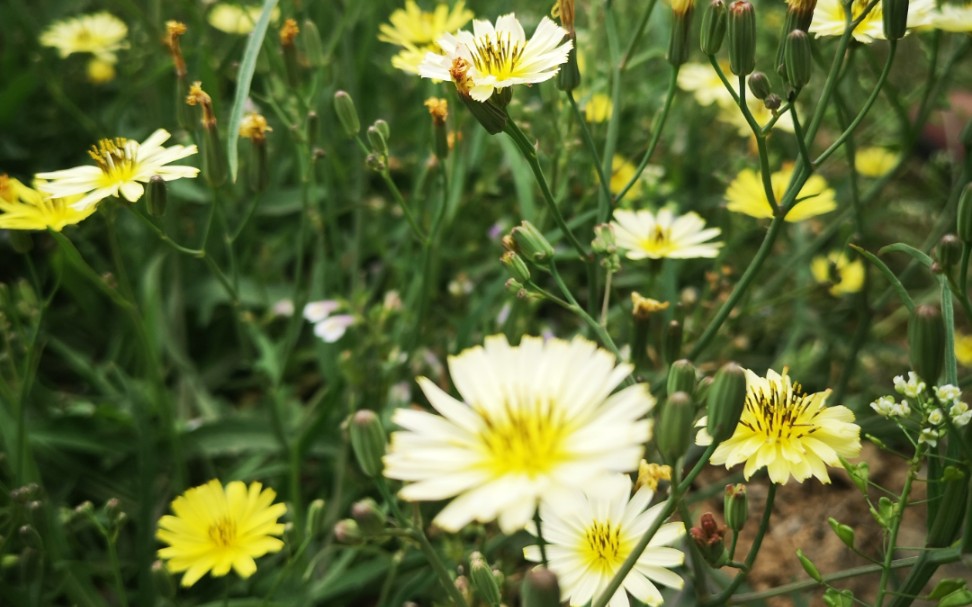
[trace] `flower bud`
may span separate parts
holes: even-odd
[[[782,103],[782,99],[778,95],[770,93],[764,100],[764,106],[768,109],[775,112],[778,108],[779,109]]]
[[[801,549],[797,549],[797,556],[804,570],[814,581],[821,582],[823,578],[816,567],[808,557],[803,553]]]
[[[469,558],[470,568],[470,578],[472,586],[490,607],[498,607],[501,603],[501,595],[499,585],[490,567],[481,553],[477,551],[471,554]]]
[[[727,13],[726,6],[723,0],[711,0],[703,14],[700,35],[700,47],[703,53],[707,55],[715,55],[721,48],[726,30]]]
[[[663,350],[665,362],[670,364],[677,359],[680,354],[681,350],[683,334],[682,325],[678,320],[671,320],[668,324],[663,344]]]
[[[705,561],[715,568],[720,568],[730,561],[730,557],[724,543],[726,528],[717,524],[712,513],[706,513],[701,516],[699,526],[690,528],[689,534],[699,549]]]
[[[617,253],[617,249],[616,238],[613,227],[607,223],[603,223],[594,226],[595,237],[591,244],[594,252],[599,254],[610,255]]]
[[[167,202],[167,188],[164,179],[158,175],[153,175],[149,180],[148,186],[146,190],[146,205],[149,214],[155,217],[162,217],[165,213]]]
[[[972,246],[972,181],[964,187],[958,203],[957,224],[957,233],[960,239],[967,245]]]
[[[747,0],[735,0],[728,6],[728,17],[727,28],[729,48],[730,68],[735,75],[746,75],[752,72],[755,66],[756,31],[754,6]]]
[[[548,569],[541,566],[528,571],[525,575],[521,589],[521,607],[560,607],[560,592],[559,585],[556,575]]]
[[[854,546],[855,532],[853,528],[847,525],[842,524],[832,517],[828,517],[828,523],[836,535],[846,546],[853,549]]]
[[[485,102],[477,102],[467,95],[460,94],[459,98],[482,126],[491,134],[496,134],[504,131],[506,127],[509,117],[506,111],[505,107],[501,106],[494,102],[492,97]],[[502,90],[508,90],[512,87],[506,87]]]
[[[320,33],[318,28],[312,20],[308,19],[300,26],[302,34],[300,38],[307,65],[311,68],[319,68],[323,67],[326,61],[326,57]]]
[[[572,91],[578,87],[581,81],[581,77],[577,60],[576,37],[575,33],[570,33],[569,37],[572,42],[572,46],[569,52],[567,62],[561,66],[558,76],[558,89],[565,91]]]
[[[883,21],[883,26],[885,37],[889,40],[897,40],[902,38],[906,34],[909,6],[909,0],[882,0],[881,4]]]
[[[747,80],[750,91],[755,98],[762,100],[766,99],[771,93],[770,83],[765,73],[758,71],[751,73]]]
[[[367,129],[366,133],[373,152],[382,156],[387,157],[388,155],[388,148],[386,138],[376,126],[372,125]]]
[[[707,432],[712,438],[714,443],[720,443],[732,436],[737,426],[745,405],[747,390],[746,373],[738,364],[730,362],[723,366],[716,374],[707,395]]]
[[[292,87],[296,87],[299,83],[299,72],[300,72],[297,49],[295,41],[300,31],[298,24],[294,19],[288,17],[285,21],[279,32],[280,43],[285,66],[285,70],[288,82]]]
[[[354,503],[351,507],[351,515],[364,535],[375,535],[384,531],[386,520],[384,513],[382,513],[374,499],[366,498]]]
[[[151,574],[154,581],[154,585],[158,593],[163,597],[167,599],[173,599],[176,593],[176,589],[171,572],[167,568],[162,560],[155,560],[150,567]]]
[[[938,257],[941,264],[948,271],[958,263],[962,253],[962,243],[956,235],[952,234],[946,234],[941,239],[938,246]]]
[[[505,251],[500,259],[501,263],[505,266],[511,277],[521,285],[530,281],[531,277],[530,271],[523,259],[515,251]]]
[[[523,221],[520,226],[513,228],[511,232],[518,247],[520,252],[529,260],[542,266],[547,264],[553,258],[554,250],[552,246],[538,229],[528,221]]]
[[[909,356],[912,368],[923,380],[933,383],[937,380],[944,366],[945,340],[945,326],[939,309],[936,305],[922,304],[915,307],[909,320],[908,329]]]
[[[685,62],[688,56],[691,33],[692,17],[694,10],[694,0],[672,0],[673,17],[670,41],[668,51],[668,60],[670,64],[676,67]]]
[[[672,394],[679,392],[683,392],[691,396],[694,394],[697,380],[696,377],[696,369],[692,363],[686,359],[680,359],[671,364],[668,375],[667,384],[667,393]]]
[[[316,537],[322,530],[322,525],[326,516],[326,504],[324,500],[319,498],[314,500],[310,503],[306,514],[305,529],[305,537],[310,538]]]
[[[338,90],[334,96],[334,108],[340,123],[344,131],[346,137],[353,138],[360,132],[360,123],[354,102],[348,93],[342,90]]]
[[[354,545],[363,543],[364,539],[357,522],[352,519],[343,519],[335,524],[333,531],[335,539],[341,544]]]
[[[203,135],[203,171],[209,184],[213,187],[217,187],[225,183],[227,176],[226,162],[223,154],[224,149],[221,143],[217,128],[214,125],[211,127],[204,128]]]
[[[748,519],[748,500],[746,488],[745,484],[731,484],[726,486],[724,496],[724,514],[726,523],[728,527],[737,533],[744,527]]]
[[[787,82],[798,91],[809,82],[812,69],[812,60],[809,37],[805,31],[795,30],[788,34],[784,48],[784,62]]]
[[[386,438],[384,430],[378,416],[371,410],[360,410],[352,416],[349,431],[353,451],[360,467],[367,476],[372,477],[380,473],[383,468],[382,459],[386,449]]]
[[[660,413],[659,420],[659,426],[655,436],[658,450],[668,463],[672,464],[686,453],[690,444],[695,414],[695,407],[689,394],[680,391],[670,394]]]

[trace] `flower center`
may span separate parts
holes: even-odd
[[[472,55],[474,64],[477,70],[484,75],[492,75],[500,81],[514,76],[525,47],[525,41],[512,42],[509,32],[482,36],[475,41],[475,51]]]
[[[551,403],[537,400],[532,407],[507,407],[502,416],[482,415],[487,426],[480,434],[481,443],[486,454],[485,465],[494,475],[521,474],[533,478],[548,473],[568,458],[565,448],[567,429],[564,421]]]
[[[671,230],[656,224],[653,230],[641,243],[641,246],[644,251],[665,254],[669,252],[674,248],[671,239]]]
[[[794,382],[788,387],[778,382],[770,381],[768,390],[763,393],[752,391],[747,395],[745,407],[751,414],[739,422],[755,433],[761,434],[770,442],[797,440],[817,430],[813,420],[817,412],[810,410],[815,398],[804,393],[799,383]]]
[[[92,146],[88,153],[90,157],[94,160],[102,171],[107,181],[112,182],[122,182],[132,180],[137,162],[138,143],[119,137],[114,139],[101,139],[96,146]]]
[[[583,560],[590,567],[604,571],[612,572],[622,563],[627,555],[627,550],[622,541],[620,527],[609,521],[594,521],[587,529],[582,540],[581,552]]]
[[[222,548],[228,548],[235,544],[237,536],[237,527],[235,521],[228,518],[224,517],[211,524],[208,530],[208,534],[213,543]]]

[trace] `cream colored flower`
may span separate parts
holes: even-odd
[[[100,12],[54,22],[41,34],[40,43],[44,46],[57,48],[59,55],[63,58],[75,53],[90,53],[103,60],[114,64],[117,60],[116,52],[127,47],[126,39],[128,31],[126,24],[115,16],[107,12]]]
[[[949,32],[962,33],[972,32],[972,3],[967,2],[966,4],[962,5],[943,3],[931,13],[930,24],[934,28]]]
[[[715,104],[721,106],[736,106],[731,94],[725,86],[712,66],[708,64],[686,62],[680,67],[677,78],[677,86],[683,90],[691,92],[698,103],[703,106],[709,106]],[[725,62],[722,67],[725,74],[730,74],[729,64]]]
[[[722,232],[717,228],[706,228],[704,220],[696,213],[692,212],[676,217],[670,209],[665,208],[655,214],[647,210],[631,211],[619,209],[614,211],[614,220],[611,224],[614,230],[616,241],[619,248],[625,251],[626,258],[633,260],[671,258],[716,258],[723,243],[710,241]]]
[[[541,502],[557,502],[569,491],[586,487],[608,473],[634,471],[643,455],[644,444],[651,436],[651,421],[645,417],[656,403],[645,384],[636,384],[611,394],[634,369],[630,364],[618,364],[614,356],[581,337],[568,341],[525,336],[518,346],[511,346],[503,335],[487,337],[484,346],[471,348],[449,359],[449,371],[462,400],[453,398],[428,379],[418,378],[419,385],[438,414],[412,409],[396,409],[392,419],[402,430],[392,433],[388,453],[384,459],[384,476],[407,482],[398,495],[407,501],[452,500],[433,520],[438,527],[454,532],[473,521],[497,521],[504,534],[524,528]]]
[[[242,5],[226,2],[220,2],[214,5],[207,16],[207,22],[214,28],[227,34],[240,35],[246,35],[252,32],[262,13],[262,7],[258,5]],[[271,13],[270,22],[276,22],[279,18],[280,12],[279,8],[274,8]]]
[[[767,198],[759,171],[752,169],[743,169],[729,185],[726,193],[727,207],[730,211],[741,213],[758,218],[773,218],[773,211]],[[836,207],[835,193],[821,176],[813,174],[806,182],[797,197],[798,202],[787,214],[785,220],[789,222],[798,222],[833,211]],[[771,174],[771,183],[774,196],[779,203],[789,183],[794,169],[791,165]]]
[[[819,0],[808,32],[820,36],[842,36],[846,28],[845,18],[846,14],[842,0]],[[855,28],[852,35],[854,39],[865,44],[885,39],[883,28],[883,12],[879,1]],[[911,0],[908,11],[907,28],[911,29],[931,27],[933,19],[934,0]],[[869,0],[853,0],[852,11],[852,20],[859,18],[869,4]]]

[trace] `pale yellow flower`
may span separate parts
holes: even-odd
[[[940,30],[958,33],[965,33],[972,32],[972,3],[968,3],[961,5],[944,3],[937,9],[932,12],[930,22],[931,26]]]
[[[611,118],[613,111],[613,104],[610,96],[600,93],[594,93],[586,103],[584,108],[586,121],[592,123],[601,123],[605,122]]]
[[[727,208],[732,211],[758,218],[773,218],[773,211],[767,198],[759,170],[743,169],[729,185],[726,194]],[[810,176],[797,196],[797,203],[786,216],[785,220],[789,222],[799,222],[837,209],[835,194],[822,176],[815,174]],[[779,203],[789,183],[794,169],[791,165],[771,174],[771,183],[774,196]]]
[[[424,11],[412,0],[407,0],[404,9],[397,9],[391,15],[388,24],[382,24],[379,28],[379,40],[400,46],[402,49],[392,59],[393,67],[417,75],[419,66],[428,52],[436,52],[440,50],[436,42],[440,36],[458,31],[473,18],[473,12],[465,8],[465,2],[461,0],[451,8],[445,3],[436,4],[433,11]]]
[[[716,72],[709,64],[687,62],[680,67],[677,78],[677,86],[683,90],[691,92],[698,103],[703,106],[709,106],[715,104],[722,106],[736,106],[730,92],[726,88]],[[732,75],[727,61],[722,65],[724,73]]]
[[[670,466],[647,462],[646,460],[642,460],[639,464],[638,474],[635,486],[637,488],[645,487],[652,491],[656,491],[660,481],[671,481],[672,470]]]
[[[851,259],[844,251],[834,251],[825,256],[814,257],[810,266],[813,277],[820,284],[830,285],[829,290],[830,294],[838,297],[859,292],[864,285],[865,271],[863,262],[859,259]]]
[[[87,66],[86,71],[88,80],[94,84],[102,84],[112,81],[116,76],[115,62],[111,61],[107,61],[96,56],[89,60]]]
[[[44,230],[49,229],[60,232],[65,226],[77,224],[87,218],[96,210],[95,205],[83,210],[75,210],[70,205],[78,200],[80,196],[64,198],[47,198],[44,193],[26,186],[16,179],[0,173],[0,229],[17,230]]]
[[[213,6],[207,17],[207,22],[214,28],[227,34],[246,35],[252,32],[262,13],[262,7],[258,5],[242,5],[226,2],[219,2]],[[271,13],[270,21],[275,22],[279,19],[280,12],[279,8],[274,8]]]
[[[54,22],[41,34],[40,43],[44,46],[57,48],[59,55],[63,58],[75,53],[90,53],[104,61],[113,63],[117,61],[116,52],[127,47],[126,39],[128,31],[126,24],[115,16],[107,12],[100,12]]]
[[[897,163],[898,159],[898,155],[894,152],[885,148],[877,147],[870,147],[859,149],[855,155],[855,168],[858,173],[866,177],[877,178],[882,176],[889,172]]]
[[[621,155],[615,155],[612,160],[612,170],[609,179],[609,187],[612,194],[617,194],[634,178],[635,178],[637,167]],[[625,196],[629,198],[636,198],[641,192],[643,186],[640,177],[633,184]]]
[[[846,28],[845,12],[842,0],[819,0],[808,32],[820,36],[841,36]],[[883,28],[883,13],[881,4],[879,1],[855,28],[852,35],[856,41],[867,43],[885,39]],[[908,11],[907,27],[911,29],[932,27],[934,0],[911,0]],[[852,7],[852,19],[860,18],[868,4],[869,0],[854,0]]]
[[[632,260],[674,258],[716,258],[723,243],[710,241],[721,233],[720,228],[705,228],[705,222],[697,213],[691,212],[676,217],[670,209],[664,208],[656,214],[646,210],[633,211],[618,209],[614,211],[614,220],[611,224],[615,234],[617,246],[624,251],[627,258]]]
[[[830,482],[827,466],[841,467],[840,458],[856,457],[861,452],[860,429],[851,410],[843,406],[826,406],[825,402],[830,393],[830,389],[812,394],[805,393],[799,383],[791,381],[785,367],[782,375],[768,369],[765,379],[746,369],[747,394],[741,419],[733,435],[716,448],[710,461],[714,465],[725,464],[726,468],[745,462],[743,473],[747,481],[758,469],[767,468],[771,482],[784,485],[791,476],[800,483],[812,476],[824,483]],[[706,417],[697,424],[703,427],[697,438],[698,445],[709,445],[713,440],[704,429]]]
[[[972,334],[966,334],[956,331],[955,336],[955,355],[958,363],[965,367],[972,367]]]

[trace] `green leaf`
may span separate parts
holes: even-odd
[[[959,607],[972,604],[972,591],[965,589],[960,589],[946,596],[938,603],[938,607]]]
[[[869,261],[883,274],[904,304],[908,308],[909,312],[913,310],[915,306],[914,302],[902,284],[888,266],[876,256],[868,251],[854,244],[848,245],[863,256]],[[881,250],[888,250],[888,246]]]
[[[934,600],[941,599],[954,592],[965,588],[967,583],[964,579],[957,578],[942,579],[928,596],[928,600]]]
[[[238,80],[229,122],[227,136],[227,156],[231,182],[236,182],[238,171],[238,151],[237,146],[239,135],[239,127],[242,120],[245,101],[248,98],[257,61],[270,21],[271,13],[277,4],[279,0],[264,0],[261,14],[253,30],[249,35],[243,57],[238,74]]]
[[[897,243],[883,247],[878,253],[882,255],[889,252],[900,252],[908,254],[915,260],[923,264],[926,268],[930,268],[933,262],[933,259],[925,253],[909,245],[902,243]]]

